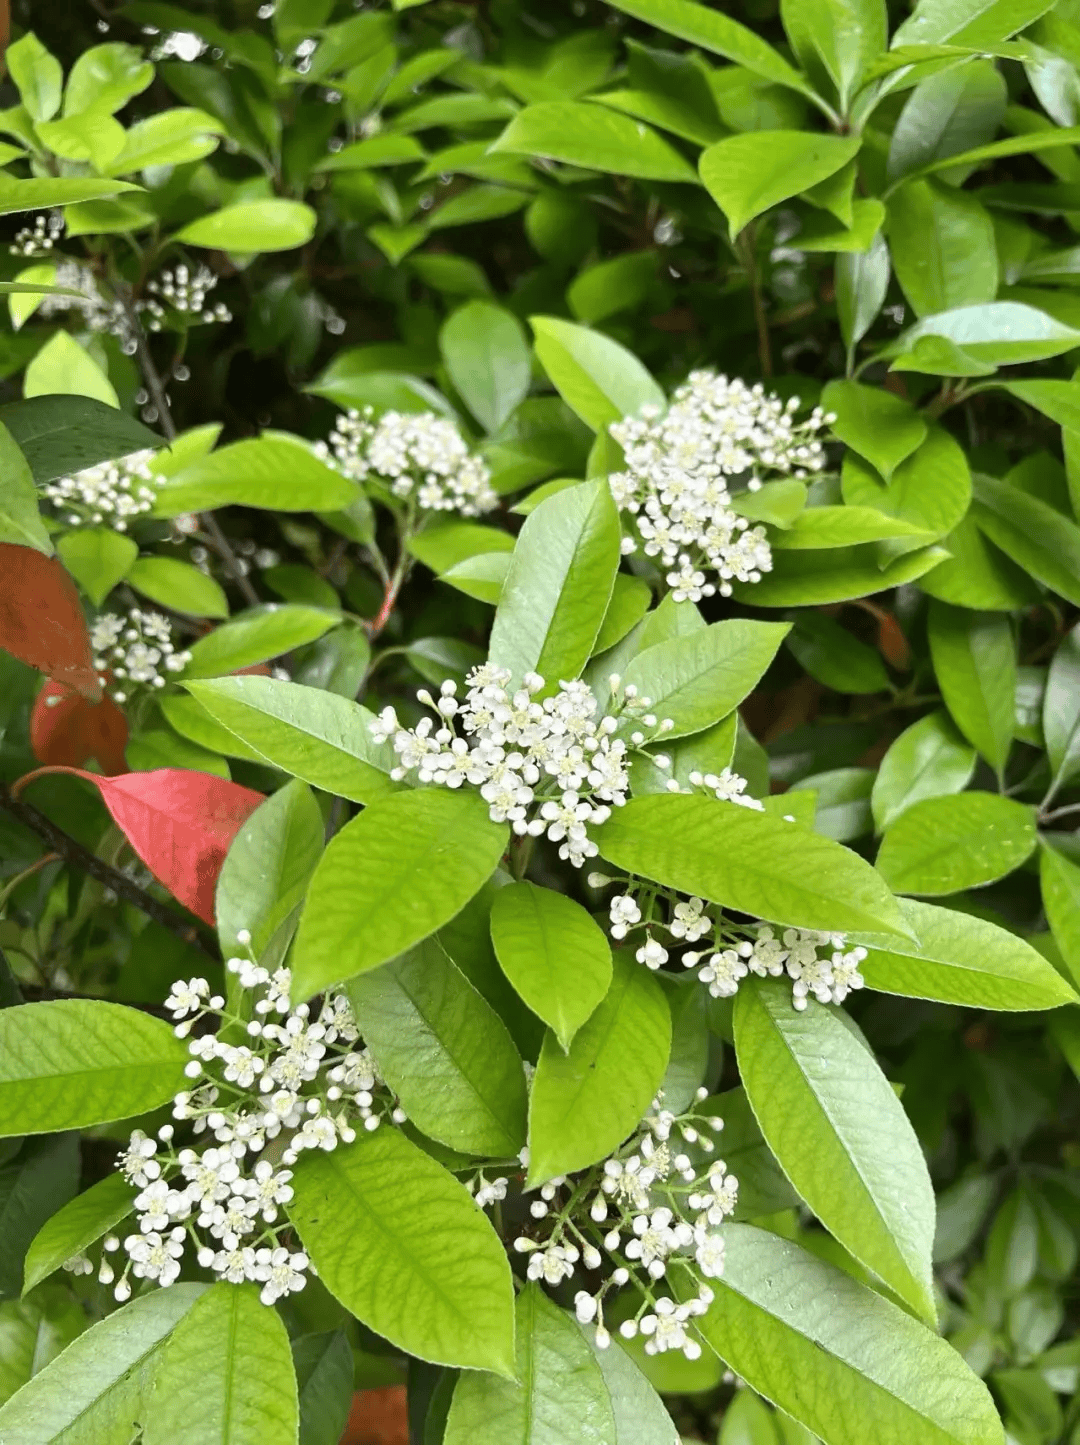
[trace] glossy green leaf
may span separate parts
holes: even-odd
[[[667,407],[665,394],[642,364],[634,355],[605,334],[555,317],[535,316],[529,319],[536,337],[536,356],[566,403],[593,431],[601,431],[625,416],[637,414],[644,405]]]
[[[33,33],[29,31],[8,48],[5,63],[17,88],[24,107],[34,121],[47,121],[60,109],[63,75],[61,64]]]
[[[765,919],[801,927],[829,931],[877,928],[907,932],[894,901],[877,873],[856,854],[783,819],[699,795],[659,794],[631,799],[594,833],[602,854],[615,865],[669,887]]]
[[[475,793],[424,789],[404,792],[375,801],[337,833],[329,845],[311,883],[292,958],[294,996],[297,1001],[394,958],[443,926],[465,906],[492,874],[506,846],[507,828],[489,821],[487,804]]]
[[[887,481],[897,466],[915,451],[927,437],[927,424],[910,404],[883,389],[860,385],[852,381],[833,381],[822,392],[822,407],[837,416],[831,427],[837,438],[864,456]]]
[[[927,896],[941,896],[984,885],[1003,877],[1024,862],[1035,848],[1036,835],[1032,808],[995,794],[973,791],[954,796],[925,798],[909,807],[887,827],[876,862],[879,873],[896,892]]]
[[[774,206],[827,180],[855,157],[862,141],[856,136],[841,137],[799,131],[775,130],[727,137],[705,150],[700,161],[701,178],[727,219],[732,237],[736,237],[751,220]]]
[[[36,483],[43,483],[136,450],[162,448],[165,440],[139,422],[100,400],[79,396],[44,395],[0,406],[0,422],[8,429],[29,463]]]
[[[1053,966],[1034,948],[1002,927],[967,913],[905,898],[900,907],[916,938],[916,944],[893,941],[877,946],[869,935],[863,937],[869,954],[860,968],[868,986],[883,992],[930,999],[971,1008],[1024,1011],[1051,1009],[1076,1001],[1076,996]]]
[[[1041,894],[1048,924],[1065,964],[1074,980],[1080,983],[1080,866],[1054,846],[1049,837],[1041,838],[1039,871]]]
[[[354,1362],[349,1338],[343,1328],[332,1332],[302,1335],[291,1342],[299,1396],[299,1445],[338,1445],[345,1431],[352,1404],[354,1389]]]
[[[546,1034],[531,1089],[529,1115],[529,1187],[589,1165],[607,1156],[638,1126],[665,1074],[671,1045],[671,1019],[665,995],[654,978],[624,950],[615,954],[611,989],[564,1053],[553,1033]]]
[[[786,1240],[747,1225],[727,1226],[725,1273],[712,1284],[717,1298],[698,1328],[724,1361],[754,1389],[813,1431],[825,1445],[848,1445],[855,1439],[872,1439],[882,1445],[1004,1445],[1004,1435],[990,1394],[952,1345],[845,1272]]]
[[[28,1445],[129,1445],[145,1420],[169,1336],[207,1289],[203,1284],[178,1283],[137,1298],[85,1331],[0,1407],[0,1437]]]
[[[316,213],[302,202],[276,199],[236,202],[184,226],[173,239],[182,244],[235,253],[263,253],[293,250],[311,240],[317,224]]]
[[[54,1214],[69,1202],[78,1189],[80,1174],[79,1141],[73,1132],[26,1140],[6,1150],[7,1158],[0,1170],[0,1294],[5,1298],[17,1297],[22,1291],[26,1257],[34,1239]]]
[[[808,506],[795,517],[789,527],[771,540],[776,551],[797,551],[847,548],[869,543],[899,539],[904,543],[904,550],[909,551],[934,540],[935,532],[871,507],[850,504],[842,506],[836,505]]]
[[[575,1320],[547,1297],[536,1282],[529,1282],[519,1294],[516,1305],[516,1381],[481,1372],[464,1372],[457,1381],[443,1439],[444,1445],[478,1445],[489,1440],[504,1445],[563,1445],[571,1439],[584,1445],[624,1445],[616,1430],[611,1398],[599,1365]]]
[[[84,347],[67,331],[57,331],[45,344],[28,365],[24,374],[23,393],[26,399],[55,394],[76,395],[96,400],[114,408],[120,406],[117,393],[107,375]]]
[[[1080,631],[1075,627],[1063,638],[1050,663],[1044,697],[1042,721],[1047,752],[1053,776],[1054,792],[1074,778],[1080,770],[1080,712],[1077,689],[1080,685]]]
[[[928,715],[906,729],[890,746],[881,762],[871,795],[871,806],[878,831],[885,829],[907,808],[923,799],[962,792],[971,780],[976,764],[976,751],[969,746],[946,714],[940,711]]]
[[[99,608],[111,591],[125,576],[139,554],[137,544],[129,537],[110,528],[75,528],[58,538],[57,551],[61,560],[91,601]]]
[[[497,891],[491,910],[492,941],[501,968],[527,1006],[550,1027],[564,1050],[607,993],[612,979],[611,949],[602,929],[582,906],[554,889],[520,881]]]
[[[865,694],[887,690],[891,683],[880,654],[824,613],[808,610],[798,615],[785,643],[805,671],[824,685],[842,693]]]
[[[460,1183],[396,1129],[384,1127],[328,1154],[308,1152],[295,1167],[290,1217],[325,1287],[356,1317],[396,1346],[421,1359],[449,1365],[492,1371],[510,1378],[514,1372],[514,1292],[505,1249],[490,1224]]]
[[[623,686],[636,686],[639,696],[651,698],[649,711],[662,719],[671,719],[674,726],[665,733],[665,739],[701,732],[731,712],[763,678],[788,630],[788,625],[738,619],[714,624],[690,634],[661,642],[639,653],[625,670]]]
[[[440,334],[440,349],[451,380],[469,409],[489,434],[497,431],[529,391],[531,376],[529,348],[520,323],[513,314],[487,301],[473,300],[456,310],[444,324]]]
[[[6,428],[0,423],[0,542],[29,546],[47,555],[52,555],[53,546],[39,514],[33,476],[25,457]]]
[[[593,649],[594,655],[601,655],[621,640],[642,620],[652,601],[652,591],[643,579],[619,573],[615,577],[612,595]]]
[[[127,182],[86,177],[46,177],[21,180],[4,173],[0,178],[0,215],[50,208],[112,196],[139,188]]]
[[[560,679],[577,679],[592,653],[609,604],[620,557],[620,530],[618,514],[605,478],[552,495],[527,517],[514,549],[492,628],[489,652],[490,662],[510,670],[515,686],[532,670],[544,678],[548,694],[557,690]]]
[[[133,1189],[119,1171],[110,1174],[67,1202],[51,1216],[35,1236],[25,1256],[23,1294],[27,1293],[73,1257],[83,1252],[127,1216],[132,1211]]]
[[[872,1056],[831,1008],[809,1000],[803,1013],[793,1008],[790,987],[783,981],[751,979],[738,990],[734,1010],[735,1043],[743,1085],[765,1139],[792,1184],[830,1232],[930,1324],[936,1320],[930,1263],[934,1228],[934,1193],[919,1142],[900,1102]]]
[[[954,156],[992,139],[1004,117],[1007,95],[1004,79],[991,60],[976,60],[964,65],[931,74],[914,88],[893,130],[889,148],[888,173],[892,180]]]
[[[869,595],[915,580],[944,560],[946,555],[942,547],[920,547],[916,539],[916,549],[904,553],[883,567],[879,552],[874,544],[803,551],[779,551],[775,554],[773,570],[758,583],[735,583],[732,590],[736,600],[753,606],[782,607],[824,605]]]
[[[933,428],[920,447],[896,467],[888,482],[884,482],[865,462],[849,453],[844,457],[842,476],[843,499],[847,505],[873,508],[904,520],[938,537],[943,537],[961,522],[968,510],[972,491],[971,475],[966,455],[955,439],[941,428]]]
[[[1001,776],[1009,754],[1015,726],[1016,652],[1009,619],[1001,614],[975,613],[932,600],[929,611],[928,634],[935,675],[947,708],[961,732]]]
[[[1080,345],[1080,332],[1027,304],[1014,301],[991,301],[985,304],[960,306],[925,318],[907,330],[882,353],[894,361],[893,370],[928,370],[939,375],[983,375],[1000,365],[1012,365],[1054,357]],[[946,358],[954,353],[965,364],[954,370]],[[948,352],[933,344],[939,341],[954,351]]]
[[[0,1138],[29,1133],[49,1133],[132,1117],[164,1104],[182,1087],[187,1050],[164,1021],[120,1005],[97,1000],[61,999],[0,1010]]]
[[[853,349],[870,328],[884,303],[891,272],[889,249],[884,237],[879,234],[865,253],[842,253],[837,256],[835,266],[836,304],[841,332],[849,354],[849,371],[852,364]]]
[[[241,751],[233,755],[258,757],[322,790],[360,802],[371,802],[402,787],[388,776],[395,757],[389,745],[375,742],[371,735],[372,714],[351,700],[320,689],[273,678],[246,675],[185,683],[193,699],[223,728],[236,738]],[[217,742],[200,735],[193,740],[215,747]]]
[[[1080,604],[1080,528],[1045,502],[1002,480],[979,474],[975,482],[973,514],[981,531],[1014,562],[1048,588],[1071,601]]]
[[[583,168],[654,181],[698,183],[696,172],[677,150],[641,122],[609,109],[582,101],[560,100],[531,104],[515,116],[490,149],[495,151],[543,157]]]
[[[314,641],[340,622],[340,614],[327,609],[269,603],[241,613],[195,641],[190,648],[191,658],[184,672],[185,680],[212,678],[281,656],[300,646]]]
[[[421,145],[410,136],[388,133],[373,135],[347,145],[323,157],[315,166],[315,172],[363,170],[408,164],[424,160],[427,154]]]
[[[278,1312],[260,1302],[256,1285],[212,1284],[177,1325],[167,1343],[155,1380],[151,1408],[147,1411],[144,1434],[146,1445],[169,1445],[181,1438],[194,1445],[295,1445],[299,1426],[297,1389],[288,1336]]]
[[[444,1145],[464,1153],[513,1158],[524,1144],[527,1100],[521,1059],[501,1019],[447,955],[437,938],[429,938],[383,967],[352,979],[347,989],[358,1025],[382,1072],[415,1127]]]
[[[888,201],[888,236],[894,270],[905,296],[918,317],[932,317],[959,307],[968,307],[995,300],[999,281],[993,226],[989,213],[973,195],[926,180],[909,180]]]
[[[243,440],[200,457],[174,476],[158,491],[154,508],[155,516],[167,517],[234,504],[279,511],[330,511],[347,507],[357,496],[357,486],[316,456],[309,444],[286,433],[269,432],[256,439]]]
[[[941,541],[951,556],[920,578],[920,588],[930,596],[952,604],[979,610],[1010,610],[1035,602],[1039,595],[1038,585],[986,538],[978,526],[972,511]]]
[[[225,127],[219,119],[195,107],[179,107],[151,115],[137,122],[126,131],[123,149],[109,161],[105,171],[112,175],[131,174],[157,165],[178,165],[201,159],[216,150]]]
[[[133,562],[125,574],[126,581],[139,593],[169,610],[197,617],[227,618],[229,614],[228,600],[220,584],[192,564],[170,557],[145,557]]]
[[[590,1345],[608,1390],[615,1423],[616,1445],[680,1445],[680,1437],[662,1399],[624,1348],[599,1349],[591,1339]]]

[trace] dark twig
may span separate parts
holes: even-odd
[[[24,799],[14,797],[7,786],[0,786],[0,806],[39,836],[63,862],[86,873],[111,890],[120,898],[134,905],[167,930],[212,958],[216,955],[190,921],[167,904],[159,901],[127,875],[104,862],[66,833],[42,812]]]

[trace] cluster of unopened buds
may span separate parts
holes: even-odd
[[[574,1307],[580,1323],[596,1325],[596,1344],[603,1349],[611,1343],[604,1312],[608,1296],[630,1285],[638,1302],[636,1311],[617,1326],[622,1338],[644,1337],[647,1354],[680,1350],[691,1360],[699,1357],[702,1348],[692,1333],[692,1320],[706,1311],[714,1296],[707,1281],[723,1274],[724,1246],[719,1227],[736,1207],[738,1181],[713,1154],[723,1120],[690,1111],[678,1116],[664,1107],[661,1094],[636,1134],[608,1159],[586,1171],[545,1182],[529,1209],[534,1226],[514,1240],[514,1250],[528,1256],[527,1276],[553,1287],[580,1277],[579,1270],[601,1275],[595,1286],[577,1290]],[[677,1282],[680,1295],[695,1292],[679,1304],[660,1289],[668,1281]],[[703,1087],[694,1096],[698,1106],[709,1096]]]
[[[119,532],[126,532],[130,518],[152,511],[157,491],[165,479],[153,472],[154,452],[148,449],[132,453],[117,460],[104,462],[45,484],[43,494],[56,510],[60,518],[69,526],[106,525]]]
[[[133,607],[125,614],[101,613],[90,628],[93,664],[113,700],[121,704],[129,700],[133,689],[144,688],[159,690],[165,687],[169,675],[181,672],[191,660],[190,651],[176,650],[169,621],[164,614]]]
[[[733,582],[754,583],[773,567],[771,552],[763,527],[754,527],[733,508],[729,479],[739,479],[751,493],[776,476],[807,477],[824,469],[826,452],[817,434],[833,419],[817,408],[804,422],[796,422],[797,397],[786,403],[763,389],[707,371],[697,371],[675,392],[667,412],[651,406],[610,426],[610,433],[623,449],[626,469],[608,477],[617,506],[633,516],[646,555],[658,558],[676,601],[731,594]],[[637,550],[636,538],[626,537],[623,546],[626,553]]]
[[[370,479],[384,484],[395,498],[412,500],[421,511],[453,511],[465,516],[477,516],[494,508],[499,500],[490,483],[490,472],[484,461],[471,450],[453,421],[430,412],[412,413],[386,412],[375,422],[371,407],[361,411],[353,409],[338,417],[328,443],[319,444],[319,453],[345,475],[359,481]]]
[[[613,807],[626,803],[632,751],[673,726],[648,711],[652,703],[631,685],[619,691],[619,678],[611,678],[617,710],[600,717],[598,701],[585,681],[562,681],[556,694],[539,700],[546,681],[535,672],[526,675],[520,688],[512,689],[510,672],[487,663],[469,673],[465,698],[459,702],[457,683],[445,681],[437,700],[425,689],[416,696],[436,713],[438,722],[425,717],[413,729],[403,729],[393,708],[386,708],[370,728],[377,741],[391,741],[400,761],[390,775],[398,781],[415,771],[419,781],[456,789],[467,783],[478,788],[494,822],[509,822],[516,836],[546,837],[559,844],[559,856],[578,868],[599,849],[586,830],[607,820]]]
[[[160,276],[147,282],[147,289],[156,299],[145,301],[147,329],[160,330],[165,318],[165,306],[205,323],[230,321],[233,315],[222,302],[207,306],[206,297],[218,284],[218,278],[210,268],[201,264],[193,270],[183,263],[161,272]]]
[[[152,333],[162,330],[167,321],[183,314],[191,322],[223,322],[231,320],[231,313],[224,304],[208,305],[205,296],[217,283],[217,277],[204,265],[192,272],[183,264],[165,271],[147,283],[147,297],[133,297],[126,303],[118,297],[103,293],[93,269],[81,261],[61,257],[57,262],[54,282],[64,291],[43,296],[38,309],[42,318],[68,311],[79,311],[87,330],[111,334],[119,340],[124,354],[133,356],[138,350],[137,332],[140,324]]]
[[[48,256],[62,235],[66,226],[65,218],[61,210],[47,213],[39,213],[34,217],[33,224],[19,229],[9,247],[9,253],[15,256],[30,257]]]
[[[293,1197],[292,1169],[305,1149],[329,1151],[388,1120],[403,1124],[405,1115],[385,1086],[370,1053],[359,1045],[357,1028],[345,995],[328,992],[318,1010],[289,1003],[291,976],[287,967],[271,972],[248,958],[233,958],[226,965],[240,987],[234,1013],[201,977],[176,982],[166,1002],[180,1038],[190,1038],[189,1087],[174,1098],[173,1117],[191,1140],[178,1148],[176,1124],[164,1124],[153,1138],[136,1129],[116,1166],[137,1192],[132,1202],[136,1228],[122,1240],[124,1266],[117,1257],[122,1242],[116,1235],[104,1239],[98,1277],[121,1301],[131,1297],[131,1278],[169,1285],[179,1277],[189,1245],[198,1266],[229,1282],[257,1281],[265,1305],[302,1288],[311,1267],[281,1213]],[[86,1258],[76,1257],[68,1266],[79,1273],[87,1270]],[[204,1032],[207,1021],[217,1018],[218,1031]]]

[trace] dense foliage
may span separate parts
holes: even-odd
[[[1080,534],[1080,6],[1067,0],[793,0],[489,0],[241,0],[82,6],[15,3],[0,113],[0,208],[7,218],[0,327],[0,1440],[13,1444],[336,1445],[358,1387],[406,1381],[411,1445],[864,1445],[1053,1445],[1080,1442],[1078,1086],[1080,1059]]]

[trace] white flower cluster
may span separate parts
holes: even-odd
[[[148,449],[84,469],[46,484],[43,488],[44,497],[53,504],[62,520],[71,526],[108,525],[118,532],[125,532],[130,518],[149,512],[153,506],[157,490],[165,480],[152,470],[155,453]]]
[[[79,311],[86,328],[97,333],[109,333],[118,339],[125,354],[134,355],[138,348],[132,317],[133,312],[148,331],[160,332],[169,318],[168,308],[204,323],[232,320],[231,313],[223,304],[206,305],[206,295],[217,283],[217,278],[206,266],[199,266],[193,275],[185,264],[163,271],[160,277],[147,282],[148,297],[133,299],[130,312],[120,298],[103,295],[92,267],[78,261],[62,258],[57,263],[55,285],[80,293],[76,296],[61,294],[44,295],[38,307],[39,315],[46,317],[68,311]]]
[[[578,868],[599,849],[588,835],[588,825],[606,822],[612,807],[624,805],[629,784],[630,749],[648,741],[642,726],[654,735],[670,729],[671,723],[646,712],[651,703],[630,685],[617,695],[618,711],[598,718],[598,701],[585,681],[563,681],[554,696],[536,700],[546,683],[537,673],[526,674],[522,688],[510,692],[511,673],[488,663],[469,673],[464,701],[459,703],[455,681],[443,682],[438,701],[423,689],[416,696],[438,714],[438,724],[426,717],[413,729],[403,729],[392,706],[385,709],[370,728],[377,741],[391,740],[400,762],[390,775],[398,781],[415,770],[419,781],[457,789],[466,783],[478,787],[494,822],[509,822],[516,836],[546,837],[559,844],[559,856]]]
[[[168,674],[181,672],[192,659],[189,650],[176,651],[169,622],[163,614],[134,607],[125,615],[103,612],[91,625],[90,636],[94,667],[115,702],[122,703],[129,699],[132,687],[147,687],[159,690],[166,685]]]
[[[816,434],[831,420],[818,408],[801,424],[794,419],[798,398],[785,403],[758,385],[752,387],[709,371],[697,371],[675,392],[666,414],[653,406],[610,426],[610,433],[625,451],[626,471],[610,475],[609,482],[618,507],[634,516],[646,555],[660,558],[676,601],[731,593],[733,581],[756,582],[773,567],[764,527],[753,527],[732,509],[728,478],[739,478],[753,492],[773,475],[804,477],[823,469],[826,454]],[[624,551],[637,550],[634,538],[625,539]]]
[[[205,265],[199,265],[193,272],[183,263],[174,268],[164,270],[159,277],[147,282],[147,290],[176,312],[190,315],[205,323],[230,321],[233,315],[222,302],[207,307],[206,296],[218,285],[218,277]],[[151,314],[147,323],[150,330],[159,330],[165,315],[162,305],[154,300],[144,303]]]
[[[596,1344],[606,1349],[611,1339],[603,1317],[607,1294],[631,1284],[641,1300],[636,1313],[618,1326],[623,1338],[644,1337],[647,1354],[680,1350],[690,1359],[698,1359],[702,1348],[690,1332],[691,1320],[705,1312],[714,1296],[706,1281],[723,1273],[724,1247],[718,1228],[736,1206],[738,1182],[719,1158],[703,1164],[700,1157],[714,1152],[713,1135],[722,1131],[724,1121],[690,1112],[679,1116],[664,1108],[661,1094],[635,1136],[600,1165],[569,1178],[561,1176],[544,1183],[529,1209],[541,1235],[523,1234],[514,1240],[515,1251],[528,1255],[527,1276],[553,1287],[575,1278],[579,1265],[589,1272],[606,1270],[598,1286],[575,1293],[575,1309],[579,1322],[596,1324]],[[681,1305],[656,1290],[660,1282],[670,1278],[673,1267],[697,1292]],[[695,1095],[698,1105],[708,1096],[704,1087]],[[688,1146],[700,1154],[696,1162],[687,1151]]]
[[[394,497],[414,500],[420,509],[428,511],[453,511],[465,516],[476,516],[494,509],[499,499],[490,484],[490,472],[483,460],[471,451],[452,420],[429,413],[387,412],[374,422],[371,407],[361,412],[353,409],[338,417],[328,443],[319,444],[318,452],[346,476],[361,481],[370,477],[385,484]]]
[[[290,971],[283,967],[273,973],[249,959],[235,958],[227,962],[243,993],[235,1015],[201,977],[175,983],[166,1003],[184,1039],[208,1017],[219,1015],[222,1029],[193,1038],[186,1072],[192,1086],[174,1099],[173,1119],[192,1126],[194,1146],[175,1148],[175,1125],[162,1126],[155,1139],[136,1129],[118,1160],[118,1169],[139,1192],[133,1200],[138,1229],[122,1241],[127,1260],[119,1279],[109,1258],[120,1246],[115,1236],[105,1240],[99,1277],[122,1301],[131,1295],[129,1276],[168,1285],[178,1279],[189,1242],[199,1266],[230,1282],[258,1281],[265,1305],[303,1287],[311,1267],[305,1253],[290,1247],[289,1225],[278,1215],[293,1197],[292,1168],[304,1149],[331,1150],[358,1137],[354,1124],[370,1133],[388,1117],[401,1124],[406,1117],[385,1089],[369,1051],[357,1048],[358,1032],[346,998],[327,993],[316,1018],[306,1004],[289,1008]]]
[[[18,230],[9,249],[9,253],[16,256],[31,257],[47,256],[65,231],[66,223],[63,213],[59,211],[36,214],[32,225]]]

